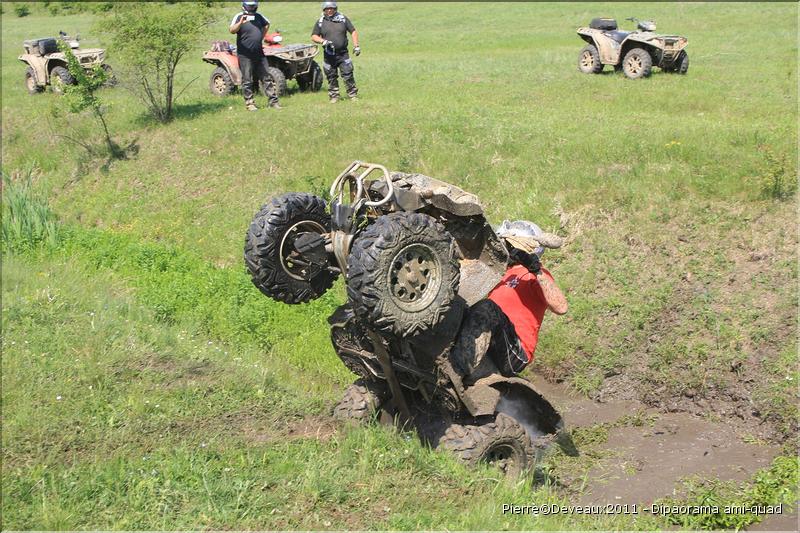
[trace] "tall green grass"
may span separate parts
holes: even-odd
[[[26,171],[9,173],[2,170],[2,247],[4,251],[11,251],[22,252],[34,249],[41,245],[55,247],[59,241],[59,228],[56,217],[48,204],[46,195],[41,191],[37,191],[34,185],[34,178],[36,171],[33,167],[29,167]]]
[[[399,434],[385,427],[338,428],[325,421],[334,399],[301,384],[311,374],[282,372],[281,354],[266,353],[245,343],[215,339],[198,330],[192,320],[159,320],[154,309],[138,302],[137,291],[126,284],[127,276],[79,259],[4,257],[2,347],[2,498],[4,526],[9,529],[355,529],[475,529],[652,528],[657,523],[648,517],[633,522],[629,517],[582,516],[575,518],[501,514],[502,503],[565,503],[556,492],[531,486],[530,480],[504,483],[489,469],[467,470],[448,454],[435,452],[421,445],[411,434]]]

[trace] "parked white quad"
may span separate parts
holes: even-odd
[[[656,27],[654,21],[641,21],[635,18],[626,19],[637,23],[636,31],[620,31],[614,18],[594,18],[588,27],[578,28],[577,33],[587,44],[579,53],[578,68],[581,72],[589,74],[599,74],[605,65],[613,65],[616,71],[621,69],[628,78],[635,79],[649,76],[654,66],[658,67],[667,72],[676,72],[683,75],[688,71],[689,61],[685,48],[688,43],[688,38],[676,35],[664,35],[655,33]]]
[[[105,70],[108,76],[107,85],[113,85],[115,81],[111,67],[104,63],[106,53],[104,49],[97,48],[81,49],[78,36],[73,38],[60,31],[60,36],[56,38],[43,38],[27,40],[22,43],[26,52],[17,58],[27,65],[24,81],[27,91],[31,94],[43,92],[49,84],[55,93],[62,94],[65,86],[75,84],[75,78],[69,73],[65,54],[58,49],[58,40],[68,43],[73,53],[83,68],[88,71],[99,65]]]

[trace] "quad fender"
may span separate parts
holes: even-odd
[[[653,59],[653,65],[657,65],[659,61],[661,54],[657,47],[650,43],[651,37],[642,37],[642,33],[633,32],[623,41],[620,47],[620,53],[619,58],[622,59],[632,48],[641,48],[647,51]]]
[[[503,414],[510,416],[524,428],[535,447],[540,457],[551,444],[556,444],[567,456],[578,456],[578,451],[569,432],[564,426],[563,419],[548,401],[535,391],[531,383],[523,378],[507,378],[497,374],[480,380],[473,386],[462,392],[461,397],[473,416],[481,416]]]
[[[55,67],[60,66],[68,69],[68,65],[65,59],[57,58],[49,58],[46,63],[47,78],[49,82],[50,73]],[[38,71],[37,74],[38,76]]]
[[[523,424],[534,426],[543,434],[555,434],[563,428],[563,420],[553,406],[533,388],[532,384],[526,379],[515,377],[511,378],[496,374],[480,380],[463,391],[462,398],[470,413],[474,416],[483,416],[501,412],[511,416]]]
[[[617,42],[602,33],[602,31],[585,28],[579,28],[577,31],[578,35],[588,44],[594,45],[598,50],[602,64],[607,64],[614,65],[618,64],[622,56],[620,54],[620,46]]]
[[[34,70],[37,86],[46,86],[49,80],[49,70],[45,58],[28,54],[25,54],[17,58]]]
[[[202,59],[205,62],[225,69],[231,77],[235,85],[240,86],[242,82],[242,77],[239,65],[238,57],[232,54],[224,52],[207,51],[203,55]]]

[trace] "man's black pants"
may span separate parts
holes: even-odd
[[[276,92],[272,79],[268,72],[268,62],[266,57],[249,57],[241,55],[238,56],[240,69],[242,74],[242,92],[245,102],[249,102],[253,100],[254,92],[254,79],[263,84],[265,93],[268,97],[270,104],[277,102],[278,98]]]
[[[347,50],[330,54],[324,53],[324,58],[323,69],[328,82],[328,92],[330,98],[339,98],[339,69],[345,82],[348,96],[352,98],[356,96],[358,91],[354,77],[354,67]]]

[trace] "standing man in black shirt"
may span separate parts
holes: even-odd
[[[328,80],[330,103],[337,103],[339,96],[338,70],[340,70],[346,85],[349,98],[353,100],[357,99],[357,89],[353,72],[353,64],[348,54],[348,46],[347,33],[351,33],[354,45],[353,52],[355,56],[360,55],[358,33],[350,20],[345,16],[337,11],[337,3],[333,1],[325,1],[322,5],[322,15],[315,25],[312,32],[312,41],[323,45],[324,55],[323,69]]]
[[[250,111],[258,110],[254,101],[254,71],[256,83],[255,88],[258,91],[258,81],[262,82],[269,100],[269,107],[280,108],[275,88],[271,77],[268,73],[268,63],[263,51],[263,42],[270,25],[269,20],[257,12],[258,6],[258,1],[243,1],[242,5],[243,11],[234,16],[229,29],[230,33],[237,35],[237,52],[242,78],[242,91],[246,107]]]

